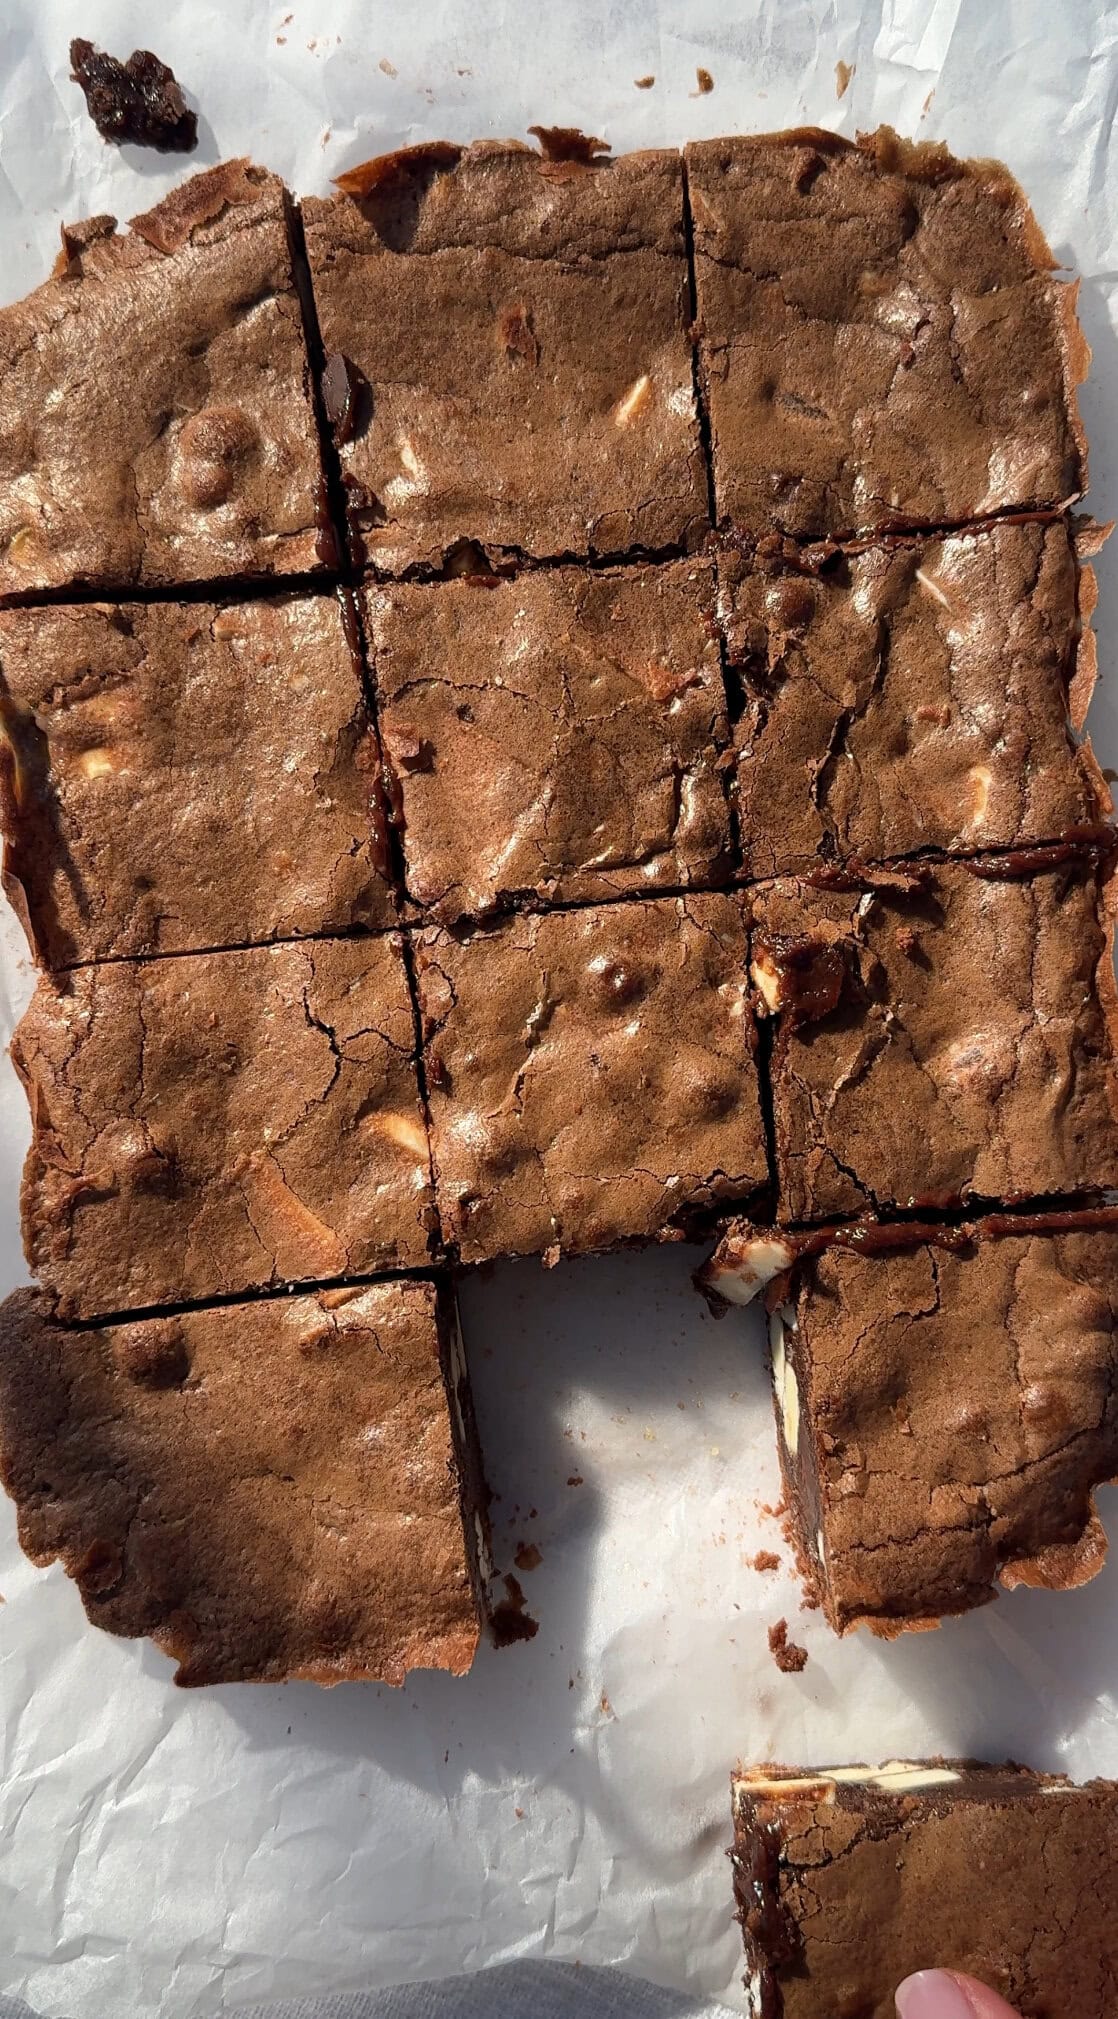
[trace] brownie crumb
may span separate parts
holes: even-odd
[[[774,1571],[779,1568],[781,1559],[778,1554],[770,1550],[759,1550],[750,1561],[754,1570],[761,1573]]]
[[[523,1588],[515,1576],[507,1573],[502,1579],[508,1596],[492,1607],[490,1619],[494,1642],[499,1648],[535,1638],[540,1624],[526,1612]]]
[[[697,95],[706,95],[712,92],[714,88],[714,80],[710,71],[701,66],[696,69]]]
[[[843,97],[855,73],[856,65],[846,63],[840,59],[835,65],[836,95],[839,100]]]
[[[70,45],[71,76],[83,91],[90,116],[104,140],[119,144],[129,140],[165,152],[190,152],[197,146],[197,116],[188,106],[172,70],[148,50],[136,49],[125,62],[95,48],[89,40],[75,38]]]
[[[635,87],[642,90],[646,90],[652,88],[655,83],[655,75],[649,74],[634,80]]]
[[[580,162],[592,166],[597,158],[610,153],[610,144],[603,139],[585,134],[577,127],[548,127],[536,124],[528,127],[528,132],[538,139],[543,157],[550,162]]]
[[[808,1658],[806,1649],[789,1640],[786,1619],[782,1618],[768,1629],[768,1644],[777,1667],[785,1674],[800,1673],[805,1668]]]
[[[535,1543],[529,1542],[521,1542],[516,1549],[514,1556],[514,1561],[518,1570],[528,1573],[537,1568],[543,1560],[541,1551]]]

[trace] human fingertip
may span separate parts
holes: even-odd
[[[895,1993],[895,2002],[898,2019],[976,2019],[976,2009],[958,1979],[950,1972],[938,1969],[919,1971],[904,1980]]]

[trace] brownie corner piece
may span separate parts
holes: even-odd
[[[1118,1786],[1102,1779],[1076,1786],[1064,1776],[969,1760],[927,1759],[818,1768],[739,1767],[732,1777],[734,1891],[744,1938],[751,2012],[759,2019],[834,2019],[845,2012],[866,2019],[892,2019],[895,1987],[909,1975],[943,1962],[986,1983],[1031,2019],[1062,2009],[1108,2012],[1118,1992],[1118,1948],[1111,1916],[1099,1907],[1109,1896],[1118,1849]]]
[[[484,1495],[463,1367],[455,1361],[453,1298],[425,1280],[387,1282],[153,1317],[77,1331],[52,1322],[35,1292],[17,1292],[0,1307],[0,1477],[16,1503],[21,1546],[38,1565],[60,1558],[93,1623],[117,1635],[151,1637],[178,1663],[177,1683],[370,1679],[398,1685],[413,1668],[469,1669],[484,1614]]]
[[[801,1569],[836,1633],[864,1624],[886,1639],[991,1601],[998,1583],[1069,1590],[1097,1574],[1106,1556],[1106,1538],[1094,1508],[1094,1490],[1118,1471],[1118,1207],[994,1215],[968,1223],[871,1222],[800,1232],[740,1224],[727,1231],[699,1280],[708,1295],[741,1304],[762,1293],[769,1311],[773,1393],[782,1473]]]
[[[526,904],[600,900],[672,886],[726,882],[733,860],[729,809],[722,770],[729,731],[713,612],[713,582],[709,562],[695,559],[623,569],[525,571],[509,581],[477,576],[436,583],[384,583],[366,593],[381,737],[397,780],[407,893],[424,915],[446,922]]]
[[[491,555],[576,558],[693,546],[708,528],[705,473],[693,387],[681,169],[678,154],[650,152],[608,159],[556,161],[514,141],[405,149],[354,171],[337,197],[304,202],[307,250],[325,352],[354,389],[337,432],[353,527],[371,563],[387,574],[438,568],[462,541],[476,542]]]
[[[458,932],[430,928],[417,939],[417,982],[423,1025],[437,1197],[444,1234],[464,1262],[540,1252],[549,1260],[641,1240],[676,1237],[707,1222],[724,1203],[754,1195],[767,1184],[767,1165],[745,969],[746,943],[742,902],[733,896],[709,893],[517,917],[487,929]]]
[[[889,861],[920,854],[1018,847],[1099,833],[1112,810],[1107,784],[1081,731],[1094,682],[1093,575],[1078,554],[1084,536],[1062,518],[1000,521],[951,533],[874,540],[846,552],[727,547],[718,555],[719,606],[737,707],[734,730],[736,794],[742,843],[751,875],[808,874],[822,862]]]
[[[87,586],[110,589],[239,576],[267,576],[315,569],[321,467],[301,317],[288,243],[283,185],[275,177],[241,159],[201,171],[119,233],[107,215],[64,230],[62,255],[54,275],[28,297],[0,311],[0,587],[5,594]]]
[[[29,1263],[66,1320],[238,1293],[257,1287],[426,1264],[433,1223],[427,1138],[418,1086],[413,1013],[398,936],[308,940],[224,953],[106,962],[42,981],[12,1041],[12,1056],[32,1104],[33,1134],[22,1189],[24,1246]]]
[[[1008,1201],[1100,1190],[1118,1183],[1118,1019],[1112,967],[1113,923],[1108,860],[1098,849],[1057,848],[822,874],[813,880],[779,879],[752,892],[752,970],[762,1010],[776,1021],[772,1052],[773,1115],[781,1217],[791,1222],[851,1216],[885,1207],[941,1208],[973,1200]]]
[[[0,820],[6,844],[4,875],[37,955],[48,969],[128,955],[200,950],[392,924],[397,906],[384,843],[380,751],[339,607],[329,596],[292,595],[224,603],[108,602],[0,610]]]
[[[1075,318],[1075,288],[1053,278],[1054,259],[1019,187],[1000,163],[956,160],[941,143],[909,144],[885,127],[854,142],[814,130],[694,143],[685,151],[694,236],[701,373],[710,423],[719,522],[757,534],[773,529],[806,538],[955,523],[1012,509],[1062,506],[1080,496],[1086,484],[1085,441],[1074,394],[1089,357]]]

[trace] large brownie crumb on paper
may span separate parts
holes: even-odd
[[[413,1016],[399,942],[389,935],[289,943],[264,949],[98,965],[41,983],[12,1041],[13,1060],[28,1092],[34,1124],[22,1195],[25,1250],[30,1264],[64,1317],[84,1317],[230,1293],[287,1280],[315,1280],[425,1262],[431,1216],[427,1141],[418,1094]]]
[[[0,1475],[17,1504],[21,1545],[37,1564],[60,1557],[94,1623],[117,1634],[152,1636],[177,1663],[179,1684],[247,1681],[374,1679],[399,1685],[411,1668],[468,1669],[477,1643],[484,1562],[484,1513],[464,1368],[456,1354],[453,1308],[428,1282],[394,1281],[289,1298],[275,1298],[79,1331],[52,1324],[34,1292],[17,1292],[0,1309]]]
[[[478,142],[466,149],[438,143],[381,158],[343,178],[343,194],[302,204],[315,298],[327,358],[346,358],[360,386],[338,437],[352,520],[372,564],[391,573],[439,566],[461,541],[532,557],[612,555],[695,544],[708,525],[706,487],[693,388],[680,157],[668,151],[630,154],[619,159],[554,159],[514,142]]]

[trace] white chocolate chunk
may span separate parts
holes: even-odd
[[[614,412],[614,425],[619,428],[626,427],[636,417],[647,401],[651,387],[651,378],[647,373],[641,375],[629,389],[618,404]]]
[[[730,1304],[747,1306],[772,1279],[791,1266],[794,1259],[793,1249],[775,1237],[759,1235],[734,1247],[731,1260],[719,1263],[716,1255],[704,1274],[704,1281]]]
[[[800,1397],[795,1373],[786,1351],[786,1330],[795,1329],[794,1314],[790,1307],[783,1307],[770,1317],[770,1337],[773,1385],[779,1409],[785,1446],[793,1456],[797,1450],[800,1420]]]
[[[426,1162],[427,1156],[427,1143],[425,1132],[414,1118],[394,1112],[372,1113],[368,1118],[368,1125],[384,1138],[405,1151]]]

